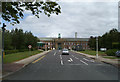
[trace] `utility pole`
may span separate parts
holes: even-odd
[[[96,37],[96,58],[98,58],[98,37]]]
[[[2,66],[3,64],[3,55],[5,55],[4,52],[4,33],[6,25],[3,23],[2,30]]]

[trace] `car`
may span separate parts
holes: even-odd
[[[116,52],[116,56],[119,57],[120,57],[120,50]]]
[[[62,54],[63,55],[69,55],[69,50],[67,49],[63,49]]]

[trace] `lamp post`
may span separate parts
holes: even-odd
[[[98,58],[98,37],[96,37],[96,58]]]

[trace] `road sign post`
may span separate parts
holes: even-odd
[[[31,51],[32,46],[30,45],[28,46],[29,50],[29,55],[31,55],[30,51]]]

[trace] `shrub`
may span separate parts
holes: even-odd
[[[15,53],[19,52],[19,50],[5,50],[5,55]]]
[[[115,54],[117,50],[118,49],[110,49],[105,52],[108,56],[115,56]]]

